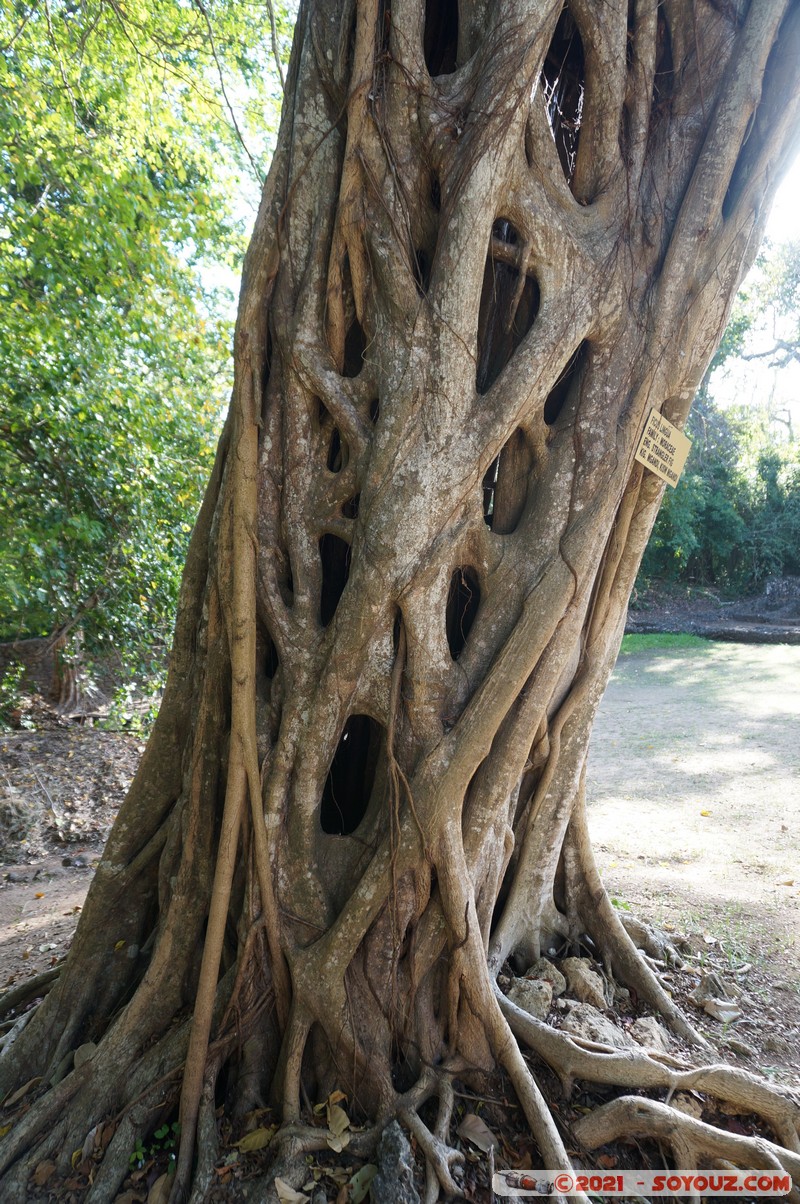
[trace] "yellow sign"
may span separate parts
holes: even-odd
[[[648,418],[634,458],[664,480],[673,488],[677,485],[688,455],[692,442],[684,433],[674,426],[653,408]]]

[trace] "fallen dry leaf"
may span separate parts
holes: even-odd
[[[488,1153],[490,1149],[500,1150],[500,1142],[482,1119],[476,1113],[468,1113],[464,1117],[457,1130],[458,1135],[463,1139],[467,1140],[483,1152]]]
[[[281,1204],[305,1204],[310,1198],[306,1194],[297,1191],[279,1177],[276,1177],[274,1181],[275,1189]]]
[[[171,1178],[166,1172],[155,1180],[148,1193],[147,1200],[147,1204],[167,1204],[169,1198],[171,1186]]]
[[[367,1163],[353,1175],[349,1182],[349,1196],[350,1204],[361,1204],[369,1192],[371,1183],[377,1172],[377,1165]]]
[[[233,1143],[242,1153],[255,1152],[264,1149],[269,1145],[277,1130],[275,1125],[268,1128],[263,1126],[253,1130],[238,1142]]]
[[[338,1136],[345,1132],[350,1126],[350,1121],[345,1111],[338,1104],[334,1104],[328,1107],[327,1116],[328,1126],[333,1133]]]
[[[42,1161],[36,1168],[32,1176],[32,1180],[35,1186],[39,1187],[43,1187],[52,1176],[56,1169],[56,1165],[51,1161]]]

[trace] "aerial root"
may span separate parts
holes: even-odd
[[[626,1137],[635,1137],[661,1140],[670,1146],[678,1165],[689,1168],[714,1163],[738,1166],[744,1169],[787,1171],[800,1186],[800,1156],[760,1137],[750,1137],[729,1133],[678,1111],[666,1104],[633,1096],[625,1096],[608,1103],[580,1120],[574,1127],[575,1136],[588,1150]],[[800,1190],[795,1187],[790,1198],[800,1201]]]
[[[214,1170],[219,1154],[219,1145],[217,1127],[215,1091],[217,1079],[223,1057],[217,1055],[206,1068],[201,1095],[197,1124],[197,1163],[192,1180],[192,1192],[189,1204],[202,1204],[214,1180]]]

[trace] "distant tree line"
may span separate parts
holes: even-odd
[[[800,246],[799,242],[786,245],[763,258],[755,284],[741,294],[724,340],[690,415],[687,430],[694,442],[683,477],[674,491],[668,489],[642,565],[639,585],[656,579],[713,586],[732,591],[750,591],[759,588],[766,578],[776,575],[800,575],[800,446],[791,408],[781,408],[767,396],[759,406],[735,405],[723,409],[715,402],[709,381],[715,369],[738,358],[762,360],[767,366],[784,367],[800,361]],[[753,351],[751,333],[760,323],[764,348]]]

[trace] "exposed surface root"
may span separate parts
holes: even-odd
[[[587,1043],[555,1029],[524,1012],[504,996],[499,996],[501,1007],[515,1035],[552,1067],[560,1077],[566,1091],[578,1080],[644,1090],[665,1089],[670,1093],[693,1090],[707,1093],[733,1106],[743,1114],[756,1114],[768,1123],[783,1146],[800,1157],[800,1105],[789,1093],[773,1087],[743,1070],[722,1065],[689,1067],[667,1054],[632,1050],[628,1052]]]
[[[678,1111],[665,1104],[636,1097],[621,1097],[581,1119],[574,1129],[577,1139],[590,1150],[623,1137],[655,1138],[670,1145],[678,1167],[697,1167],[706,1165],[709,1161],[718,1165],[722,1162],[743,1168],[785,1170],[800,1184],[800,1157],[763,1138],[742,1136],[721,1130]]]
[[[427,1176],[425,1200],[426,1204],[434,1204],[439,1197],[439,1184],[448,1197],[457,1195],[459,1191],[459,1184],[455,1175],[456,1168],[464,1161],[464,1156],[461,1152],[450,1147],[437,1134],[430,1131],[415,1111],[405,1111],[401,1116],[402,1121],[416,1139],[425,1156],[427,1169]]]
[[[0,997],[0,1018],[6,1015],[12,1010],[36,996],[43,996],[48,992],[61,973],[61,965],[26,980],[3,993]]]

